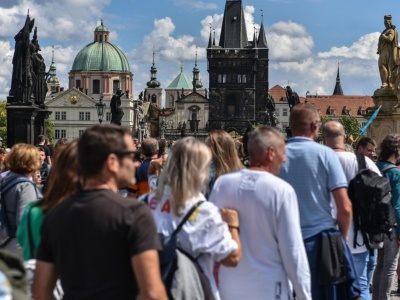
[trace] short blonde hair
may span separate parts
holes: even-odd
[[[39,151],[37,147],[32,145],[20,143],[14,145],[11,150],[6,157],[7,163],[6,163],[9,170],[16,173],[23,174],[31,173],[35,171],[39,168],[40,163],[39,162]]]

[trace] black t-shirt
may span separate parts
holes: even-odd
[[[131,257],[147,250],[153,249],[160,250],[160,244],[154,221],[150,211],[146,205],[129,198],[125,198],[109,190],[89,190],[79,192],[59,204],[46,215],[41,231],[41,242],[38,252],[37,259],[55,264],[58,271],[65,294],[65,299],[134,299],[138,292],[138,288],[131,265]]]

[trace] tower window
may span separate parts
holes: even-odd
[[[79,79],[75,81],[75,86],[77,89],[81,88],[81,80]]]
[[[222,77],[222,83],[226,83],[226,74],[223,74]]]
[[[240,73],[237,77],[237,83],[241,83],[241,76]]]
[[[246,83],[247,81],[246,75],[244,73],[242,76],[242,83]]]
[[[93,79],[93,83],[92,92],[94,94],[100,94],[100,80],[95,79],[94,81]]]
[[[151,102],[153,103],[157,103],[157,97],[154,93],[151,97]]]
[[[218,74],[218,83],[222,83],[222,75],[220,74]]]
[[[171,95],[169,97],[169,105],[170,109],[172,107],[174,107],[174,97],[175,96]]]
[[[113,93],[114,95],[117,91],[119,87],[119,82],[120,84],[119,80],[113,80]]]

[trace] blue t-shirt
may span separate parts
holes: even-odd
[[[296,193],[298,200],[302,233],[304,239],[315,235],[324,230],[336,228],[336,221],[332,215],[332,210],[330,192],[336,189],[348,186],[346,178],[341,165],[337,156],[333,150],[323,145],[319,144],[308,138],[296,137],[288,140],[286,147],[286,161],[283,165],[280,172],[280,177],[292,185]]]

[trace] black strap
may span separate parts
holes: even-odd
[[[183,226],[186,222],[191,216],[198,207],[204,202],[206,201],[202,200],[193,205],[191,209],[188,212],[183,218],[171,235],[172,236],[173,236],[177,235],[180,230],[181,230]]]
[[[366,160],[364,154],[360,153],[356,153],[356,154],[358,165],[359,172],[364,169],[366,169]]]
[[[29,246],[30,258],[33,259],[36,257],[35,252],[37,252],[33,249],[35,249],[34,245],[32,229],[31,222],[31,212],[33,205],[30,205],[28,212],[27,221],[28,232]]]
[[[355,153],[357,159],[358,167],[358,172],[360,172],[365,169],[366,169],[366,162],[365,155],[362,153]],[[362,245],[358,245],[357,240],[358,232],[360,229],[360,227],[358,223],[353,221],[354,227],[354,237],[353,244],[354,250],[357,246],[361,246]],[[358,207],[353,205],[353,220],[356,216],[356,219],[358,219],[359,213]],[[366,235],[361,230],[363,236],[364,244],[369,248],[369,244],[365,241],[369,241]],[[356,189],[355,193],[359,193]]]

